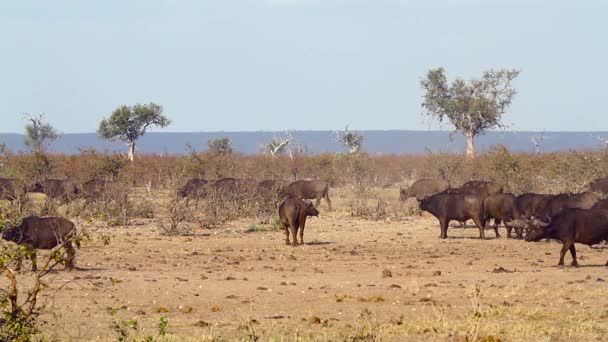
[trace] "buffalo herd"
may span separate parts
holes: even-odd
[[[530,241],[553,239],[561,241],[563,245],[560,255],[559,265],[563,265],[565,253],[570,250],[573,266],[578,266],[574,243],[592,245],[608,240],[608,199],[601,200],[598,194],[608,194],[608,177],[593,181],[589,187],[590,192],[557,194],[558,195],[526,193],[517,196],[505,192],[502,185],[489,181],[470,181],[457,188],[452,188],[447,181],[438,179],[420,179],[407,188],[400,189],[400,200],[416,197],[421,210],[429,212],[439,220],[441,238],[445,240],[450,221],[454,220],[463,223],[471,219],[479,230],[479,237],[483,240],[490,220],[496,237],[500,237],[498,227],[502,222],[507,230],[507,237],[511,239],[514,228],[517,237]],[[268,180],[257,183],[250,179],[223,178],[213,181],[198,178],[188,180],[176,193],[177,198],[198,199],[216,195],[224,197],[236,196],[246,192],[259,196],[274,199],[280,222],[286,235],[286,243],[294,246],[304,243],[303,236],[307,217],[319,215],[318,207],[322,198],[327,202],[328,210],[332,209],[329,195],[330,183],[323,181],[307,181],[303,180],[292,182]],[[36,270],[36,249],[50,249],[60,246],[67,250],[66,269],[73,269],[75,252],[71,242],[76,232],[73,222],[61,217],[31,217],[23,218],[19,225],[9,226],[2,232],[2,238],[25,246],[30,250],[34,270]],[[50,198],[67,201],[79,197],[87,199],[99,197],[116,183],[97,179],[86,182],[79,186],[68,180],[49,179],[26,186],[13,179],[0,178],[0,199],[14,201],[27,192],[42,192]]]
[[[560,266],[564,264],[564,254],[569,250],[573,259],[572,266],[578,266],[574,243],[592,245],[608,240],[608,199],[601,200],[598,194],[608,194],[608,177],[596,180],[590,183],[588,192],[555,194],[557,195],[525,193],[518,196],[503,192],[503,187],[495,182],[479,181],[471,181],[464,184],[459,188],[451,188],[446,180],[424,179],[416,181],[408,188],[400,189],[400,199],[404,200],[410,197],[416,197],[422,210],[430,213],[439,220],[441,239],[447,238],[447,231],[450,220],[454,220],[462,222],[472,218],[479,231],[480,238],[485,238],[484,232],[490,220],[494,221],[493,228],[497,237],[499,237],[498,226],[502,221],[507,229],[507,237],[511,238],[513,227],[518,238],[522,238],[526,230],[525,241],[539,241],[543,239],[554,239],[563,242],[559,263]]]

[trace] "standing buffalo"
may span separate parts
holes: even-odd
[[[515,226],[517,235],[520,239],[522,236],[522,231],[524,227],[524,223],[522,219],[522,216],[516,204],[516,198],[513,194],[507,193],[501,193],[499,194],[494,194],[487,197],[483,200],[483,205],[484,221],[487,223],[490,219],[494,219],[494,228],[496,237],[500,236],[498,232],[498,226],[502,220],[503,221],[507,230],[507,237],[512,238],[512,230]]]
[[[89,199],[96,199],[100,198],[103,194],[107,192],[109,188],[116,184],[116,182],[99,179],[91,179],[83,184],[81,194],[84,198]]]
[[[449,189],[450,185],[447,181],[440,179],[419,179],[410,186],[405,188],[400,188],[400,200],[404,201],[411,197],[423,198],[425,197],[434,195],[438,193],[443,192]]]
[[[519,211],[523,218],[528,219],[532,217],[538,213],[545,206],[547,202],[553,195],[541,194],[528,193],[524,193],[516,198],[516,204]]]
[[[568,208],[575,209],[591,209],[600,199],[596,194],[589,192],[585,192],[583,193],[571,193],[555,195],[542,202],[535,215],[537,219],[539,219],[546,221],[556,215],[563,210]],[[538,220],[533,221],[538,222]]]
[[[196,199],[203,198],[206,193],[206,186],[208,182],[207,180],[199,178],[195,178],[187,181],[185,185],[178,190],[177,193],[178,197],[183,198],[192,198]]]
[[[292,239],[292,246],[298,245],[297,234],[299,229],[300,240],[299,244],[304,244],[303,237],[307,216],[318,216],[319,212],[310,201],[304,201],[299,198],[294,197],[290,197],[282,201],[282,202],[279,206],[279,217],[285,231],[286,237],[286,244],[289,245],[290,241],[289,236],[291,231]]]
[[[592,208],[593,209],[603,209],[608,210],[608,199],[604,199],[597,202]]]
[[[75,251],[72,245],[72,240],[76,234],[75,226],[70,220],[60,217],[41,217],[31,216],[23,219],[19,225],[5,230],[2,234],[2,238],[8,241],[12,241],[20,245],[26,246],[31,252],[30,256],[32,263],[32,271],[37,271],[36,258],[36,249],[42,249],[49,250],[59,245],[63,245],[67,251],[66,268],[71,271],[74,266]],[[76,245],[80,247],[79,241],[75,241]],[[17,268],[20,268],[20,263]]]
[[[484,181],[470,181],[465,183],[459,188],[460,192],[464,193],[473,194],[477,196],[482,200],[486,197],[495,194],[503,193],[503,186],[499,184],[494,182]]]
[[[603,194],[607,194],[608,192],[608,177],[603,177],[605,178],[600,178],[595,180],[590,183],[589,187],[590,191]]]
[[[564,209],[547,223],[541,223],[540,227],[535,227],[528,232],[525,239],[527,241],[539,241],[542,239],[553,239],[560,240],[563,244],[560,255],[558,266],[563,266],[565,253],[569,250],[572,257],[572,266],[579,267],[576,257],[575,243],[580,243],[588,245],[593,245],[608,240],[608,211],[603,209]],[[608,266],[607,260],[606,266]]]
[[[47,179],[40,182],[36,182],[33,187],[32,192],[44,193],[48,198],[55,199],[59,199],[64,201],[68,201],[73,199],[79,194],[79,190],[75,183],[69,180],[63,179]]]
[[[324,198],[328,205],[329,211],[332,211],[331,202],[329,195],[329,183],[324,181],[310,181],[300,180],[292,183],[287,186],[284,191],[284,195],[290,197],[297,197],[301,199],[316,199],[315,207],[319,207],[321,198]]]
[[[443,239],[447,238],[447,233],[448,225],[451,220],[456,220],[462,222],[472,218],[479,230],[480,238],[485,238],[484,230],[485,224],[483,217],[483,203],[477,196],[469,194],[448,194],[440,193],[423,199],[419,199],[421,209],[429,212],[439,220],[441,229],[441,233],[440,237]]]

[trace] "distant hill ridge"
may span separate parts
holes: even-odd
[[[453,134],[453,139],[450,138],[450,132],[444,131],[370,130],[356,132],[364,136],[363,150],[373,155],[386,154],[425,154],[429,150],[437,152],[464,153],[466,146],[464,138],[460,133]],[[223,137],[231,138],[235,150],[247,154],[259,153],[259,147],[276,136],[281,136],[284,132],[195,132],[189,133],[149,132],[138,141],[137,153],[156,154],[162,153],[173,154],[187,154],[186,144],[190,144],[198,151],[207,150],[207,140]],[[543,152],[564,151],[574,149],[596,149],[604,147],[600,141],[599,137],[608,137],[608,132],[544,132],[541,144]],[[70,133],[61,135],[59,139],[51,144],[50,151],[56,153],[74,154],[85,148],[91,147],[100,151],[115,152],[126,152],[126,144],[101,140],[96,133]],[[477,149],[482,152],[493,145],[502,144],[514,152],[534,152],[533,138],[540,139],[541,132],[490,132],[485,135],[477,137],[476,142]],[[303,147],[310,154],[345,152],[344,148],[334,141],[335,134],[331,131],[291,131],[295,144]],[[18,152],[27,150],[23,143],[24,138],[23,134],[0,133],[0,143],[4,143],[11,151]]]

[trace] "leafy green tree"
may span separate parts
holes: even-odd
[[[98,134],[105,139],[125,142],[129,148],[128,156],[130,161],[134,161],[135,148],[136,142],[140,137],[144,135],[147,129],[154,126],[161,127],[167,127],[171,122],[168,118],[163,115],[163,110],[162,106],[152,103],[148,104],[137,104],[133,106],[122,106],[113,111],[109,118],[104,118],[100,123],[98,130]]]
[[[510,83],[520,74],[519,70],[510,69],[490,70],[483,73],[481,79],[472,79],[468,81],[456,79],[449,85],[442,67],[429,70],[425,78],[421,79],[421,86],[426,93],[422,105],[424,114],[436,119],[441,123],[447,120],[453,125],[456,131],[461,131],[467,140],[467,157],[471,158],[475,156],[474,138],[490,129],[506,127],[502,121],[502,116],[508,109],[516,92]]]
[[[222,138],[212,139],[208,141],[208,149],[210,153],[217,155],[230,155],[233,151],[232,142],[227,136]]]

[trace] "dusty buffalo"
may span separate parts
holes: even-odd
[[[92,179],[82,184],[82,189],[80,195],[88,199],[96,199],[101,197],[105,193],[113,186],[116,186],[116,182],[112,181],[109,181],[101,179]]]
[[[535,227],[528,232],[525,239],[527,241],[539,241],[542,239],[553,239],[560,240],[563,244],[558,265],[563,266],[565,253],[569,250],[572,257],[572,266],[578,266],[576,255],[575,243],[580,243],[588,245],[593,245],[608,240],[608,211],[601,209],[564,209],[549,222],[543,224],[539,227]],[[606,266],[608,266],[607,260]]]
[[[303,236],[307,217],[310,216],[318,216],[319,212],[310,201],[304,201],[295,197],[290,197],[281,202],[279,206],[279,217],[284,228],[286,236],[286,244],[290,244],[289,236],[291,231],[292,239],[291,245],[295,246],[298,245],[297,234],[299,229],[300,240],[299,244],[304,244]]]
[[[601,209],[608,210],[608,199],[604,199],[597,202],[592,208],[593,209]]]
[[[72,270],[74,266],[75,251],[72,245],[72,240],[76,234],[75,226],[70,220],[60,217],[41,217],[31,216],[23,219],[19,225],[5,230],[2,235],[3,240],[12,241],[20,245],[26,246],[31,252],[30,256],[32,263],[32,270],[37,271],[36,258],[36,250],[39,249],[49,250],[59,245],[63,245],[67,250],[66,267],[68,270]],[[79,242],[75,241],[76,245],[80,247]]]
[[[487,197],[483,201],[483,214],[486,226],[490,219],[494,219],[494,228],[496,237],[500,237],[498,230],[498,226],[502,220],[503,221],[507,230],[507,237],[512,238],[512,229],[516,228],[517,237],[522,238],[522,233],[525,223],[522,219],[522,217],[516,204],[516,198],[513,194],[507,193],[502,193],[500,194],[494,194]]]
[[[297,197],[301,199],[316,199],[315,207],[319,207],[321,198],[324,198],[328,205],[329,210],[332,211],[331,202],[329,195],[329,183],[324,181],[312,181],[300,180],[292,183],[287,186],[284,191],[284,195],[292,197]]]
[[[525,193],[516,197],[516,203],[517,207],[523,218],[528,219],[535,215],[545,206],[547,202],[553,195],[541,194],[529,193]]]
[[[400,200],[404,201],[411,197],[423,198],[429,196],[437,194],[445,191],[450,188],[450,184],[446,181],[441,179],[419,179],[410,186],[405,188],[400,188]]]
[[[496,194],[503,193],[503,186],[495,182],[485,181],[470,181],[463,184],[459,189],[460,192],[465,193],[477,195],[482,201],[486,197],[490,195]]]
[[[421,209],[429,212],[439,220],[441,229],[441,233],[440,237],[444,239],[447,238],[447,233],[448,225],[451,220],[456,220],[462,222],[472,218],[479,230],[480,238],[485,238],[484,230],[485,222],[483,218],[483,213],[482,202],[477,196],[469,194],[437,194],[419,200]]]
[[[603,177],[605,178],[600,178],[595,180],[590,183],[589,187],[590,191],[603,194],[607,194],[608,192],[608,177]]]
[[[74,198],[79,194],[79,190],[75,183],[69,180],[65,179],[47,179],[36,183],[35,182],[32,192],[44,193],[48,198],[57,199],[68,201]]]
[[[195,178],[187,181],[185,185],[178,190],[177,193],[178,197],[183,198],[191,198],[197,199],[205,197],[206,192],[206,186],[209,182],[207,180],[200,178]]]
[[[536,217],[533,221],[533,225],[537,227],[539,219],[545,222],[565,209],[591,209],[600,199],[596,194],[589,192],[585,192],[583,193],[571,193],[555,195],[542,202],[536,213]]]

